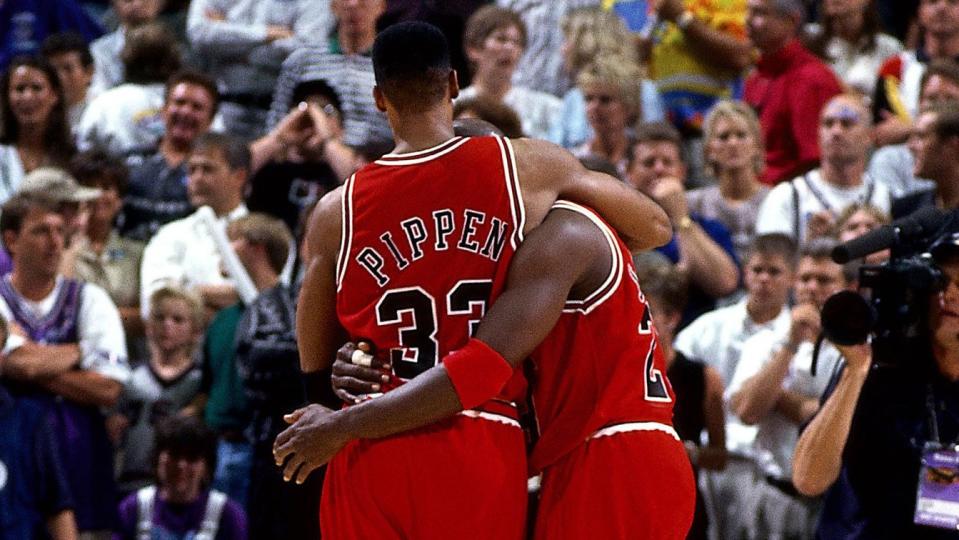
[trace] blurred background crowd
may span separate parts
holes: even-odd
[[[592,169],[610,173],[660,203],[676,231],[669,245],[636,257],[643,290],[652,305],[677,395],[676,422],[700,477],[700,504],[691,538],[809,538],[817,522],[820,501],[798,493],[791,480],[791,460],[800,427],[812,417],[840,354],[824,345],[817,376],[808,370],[822,305],[833,292],[856,287],[858,265],[883,261],[884,252],[842,267],[828,258],[832,247],[922,207],[959,207],[959,1],[955,0],[111,0],[1,0],[0,5],[0,273],[0,313],[6,324],[0,395],[0,538],[34,538],[39,530],[57,538],[141,538],[141,532],[160,529],[171,538],[316,538],[320,477],[299,486],[284,484],[270,452],[285,413],[306,403],[298,369],[294,317],[304,219],[320,196],[393,148],[389,125],[373,102],[370,49],[378,30],[398,21],[420,19],[440,26],[450,42],[461,88],[454,115],[488,120],[509,137],[543,138],[566,148]]]

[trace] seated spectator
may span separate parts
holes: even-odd
[[[16,56],[38,54],[42,42],[48,35],[60,32],[73,31],[79,32],[88,43],[103,34],[102,28],[86,11],[78,0],[6,0],[0,4],[0,70],[5,70]]]
[[[477,95],[471,98],[460,98],[455,101],[453,114],[455,119],[468,118],[475,118],[488,122],[497,128],[503,136],[514,138],[524,137],[520,118],[514,110],[502,102],[485,95]]]
[[[770,189],[758,180],[764,166],[761,128],[755,114],[746,104],[736,101],[720,101],[708,114],[703,125],[704,135],[704,162],[706,171],[719,183],[688,192],[688,201],[691,212],[723,223],[730,232],[738,257],[742,259],[755,234],[755,225],[760,206]]]
[[[819,0],[818,5],[819,22],[806,25],[806,45],[809,50],[827,62],[848,90],[869,98],[875,94],[876,76],[882,63],[888,58],[901,52],[904,48],[900,41],[882,31],[876,0],[829,1]]]
[[[90,44],[90,49],[95,65],[95,70],[92,84],[97,93],[101,93],[123,83],[126,79],[124,65],[121,58],[125,46],[127,33],[135,27],[155,21],[162,6],[163,0],[110,0],[119,24],[117,29],[97,39]]]
[[[690,300],[685,316],[685,323],[715,307],[715,299],[731,294],[738,288],[739,276],[732,239],[724,225],[713,220],[690,214],[683,185],[687,170],[681,156],[681,140],[677,131],[669,123],[640,124],[637,132],[627,176],[627,180],[636,188],[659,203],[667,213],[675,231],[670,243],[657,249],[689,274],[691,287]]]
[[[757,0],[750,3],[747,15],[747,27],[750,40],[761,53],[756,70],[751,73],[745,82],[743,100],[757,110],[766,149],[766,168],[762,178],[763,182],[772,185],[791,179],[814,168],[820,159],[820,150],[816,142],[817,119],[828,100],[841,93],[840,83],[830,68],[806,49],[797,38],[803,19],[802,0]]]
[[[293,238],[283,222],[265,215],[253,213],[230,223],[228,233],[238,257],[260,293],[241,316],[236,333],[236,364],[243,382],[251,414],[250,425],[244,430],[253,446],[253,453],[248,506],[251,538],[317,539],[319,532],[317,513],[322,477],[314,474],[303,486],[285,481],[273,455],[273,444],[278,434],[288,426],[282,416],[308,404],[300,368],[295,329],[295,309],[293,292],[279,280],[292,246]]]
[[[547,139],[554,123],[560,112],[561,103],[555,96],[512,84],[512,78],[518,62],[527,42],[527,29],[521,18],[514,11],[489,4],[477,10],[467,21],[464,33],[464,47],[473,72],[471,85],[460,90],[460,97],[467,98],[479,94],[487,95],[511,107],[520,116],[526,136],[533,138]]]
[[[211,314],[236,302],[238,298],[233,280],[224,276],[221,266],[222,257],[215,242],[212,227],[223,226],[249,212],[242,200],[250,166],[250,154],[246,145],[235,138],[220,134],[206,133],[195,140],[187,163],[190,204],[198,210],[184,218],[165,224],[153,237],[145,248],[141,269],[141,309],[146,317],[145,309],[148,300],[154,291],[164,286],[182,287],[199,295]],[[208,223],[203,217],[203,206],[209,206],[213,211],[215,223]]]
[[[629,153],[633,136],[633,127],[640,114],[640,106],[636,83],[639,73],[639,67],[623,58],[607,57],[596,61],[583,68],[577,77],[577,86],[582,91],[586,105],[586,115],[593,134],[591,138],[578,147],[571,150],[573,154],[580,158],[593,155],[605,158],[616,165],[620,177],[626,177]]]
[[[673,339],[684,309],[688,285],[684,275],[668,264],[637,272],[643,291],[650,306],[653,321],[666,363],[668,378],[676,396],[673,425],[686,446],[688,456],[698,479],[700,469],[721,470],[725,468],[727,456],[725,430],[725,409],[723,399],[723,383],[717,370],[697,360],[687,358],[673,347]],[[696,509],[691,527],[686,539],[706,539],[708,520],[701,493],[697,487]],[[702,446],[701,437],[704,430],[708,437],[706,446]]]
[[[210,475],[216,464],[215,436],[198,418],[173,416],[157,427],[154,463],[157,479],[156,484],[141,489],[125,498],[119,505],[119,526],[113,535],[113,540],[140,540],[142,531],[151,531],[152,537],[177,539],[200,538],[223,540],[244,540],[248,537],[246,517],[242,507],[221,492],[209,488]]]
[[[336,19],[335,34],[331,36],[328,43],[299,49],[290,54],[284,62],[276,83],[267,123],[267,128],[273,128],[288,114],[292,95],[297,86],[304,82],[322,80],[334,89],[342,102],[344,134],[343,141],[348,146],[356,148],[373,141],[392,140],[392,135],[385,115],[377,108],[373,98],[374,77],[370,53],[376,34],[377,20],[385,9],[386,0],[371,0],[360,2],[345,0],[331,0],[330,8]]]
[[[187,32],[192,48],[202,60],[206,70],[216,81],[222,93],[222,115],[225,131],[245,139],[250,140],[263,135],[274,88],[283,62],[291,52],[313,43],[321,42],[331,26],[329,7],[330,2],[318,2],[313,0],[192,0],[187,17]]]
[[[752,244],[749,257],[744,261],[744,280],[747,296],[733,305],[715,310],[698,318],[678,334],[674,343],[676,350],[688,358],[700,360],[717,370],[724,385],[730,384],[741,360],[740,354],[745,343],[753,337],[768,333],[780,334],[789,325],[790,313],[785,307],[795,275],[796,247],[792,239],[782,234],[758,235]],[[713,521],[710,526],[720,538],[745,538],[752,529],[755,513],[751,498],[756,486],[755,457],[752,449],[757,429],[746,425],[727,408],[726,413],[726,447],[728,451],[728,466],[722,471],[709,471],[705,476],[703,499]]]
[[[879,227],[890,223],[889,215],[876,207],[868,204],[853,204],[846,208],[837,219],[833,235],[841,244],[859,237]],[[889,258],[890,254],[888,249],[869,254],[864,259],[865,264],[880,264]]]
[[[869,203],[884,211],[890,208],[890,196],[886,186],[873,180],[866,171],[870,146],[870,120],[868,112],[858,96],[846,94],[832,98],[821,111],[818,133],[819,145],[822,151],[822,162],[820,167],[774,188],[761,205],[756,223],[756,232],[761,234],[776,232],[790,235],[801,245],[810,237],[829,235],[841,210],[853,203]]]
[[[130,169],[130,182],[119,226],[121,235],[145,243],[165,224],[188,215],[191,211],[187,191],[187,174],[186,159],[195,139],[209,130],[217,109],[219,96],[214,81],[199,72],[182,71],[173,75],[165,85],[161,114],[164,127],[163,137],[151,153],[129,157],[126,162]]]
[[[83,113],[95,94],[91,89],[91,83],[94,71],[93,59],[89,48],[81,36],[75,33],[62,33],[49,36],[44,42],[41,51],[43,56],[56,70],[63,88],[67,109],[67,115],[71,130],[76,128]]]
[[[267,135],[251,145],[252,163],[251,187],[246,200],[251,211],[265,212],[284,220],[289,228],[295,228],[301,211],[338,185],[353,173],[356,158],[354,151],[343,143],[342,116],[341,101],[335,91],[325,81],[307,81],[299,85],[294,92],[288,116]]]
[[[164,82],[180,68],[180,57],[173,34],[160,23],[151,23],[132,30],[128,33],[121,57],[124,63],[125,77],[124,83],[100,94],[88,106],[77,128],[77,141],[81,150],[96,148],[101,149],[116,157],[145,152],[156,145],[164,133],[161,111],[164,101]]]
[[[743,344],[740,361],[728,389],[730,408],[746,424],[759,426],[753,448],[761,474],[754,497],[758,506],[752,529],[759,538],[812,538],[819,510],[818,501],[802,496],[792,483],[792,457],[800,427],[810,420],[819,406],[819,400],[840,360],[839,352],[827,341],[820,350],[815,373],[811,370],[815,342],[821,331],[820,312],[827,299],[833,294],[849,286],[851,281],[842,266],[832,261],[830,255],[837,242],[832,239],[813,239],[801,250],[794,288],[796,301],[788,328],[755,336]]]
[[[72,502],[56,433],[56,420],[52,413],[27,400],[17,399],[7,390],[5,381],[0,377],[0,432],[5,434],[0,439],[0,466],[3,470],[3,482],[0,488],[0,520],[3,524],[4,538],[21,539],[48,537],[54,540],[73,540],[77,534]],[[9,335],[6,320],[0,317],[0,346],[5,346]],[[4,359],[0,356],[0,370]]]
[[[870,157],[869,174],[877,181],[886,185],[894,198],[903,198],[913,193],[934,188],[935,184],[931,180],[918,177],[914,174],[914,158],[906,143],[881,146]],[[924,73],[920,82],[920,93],[919,102],[921,111],[935,105],[953,101],[959,101],[959,63],[949,59],[938,59],[930,62]]]
[[[181,415],[186,407],[193,402],[200,389],[202,372],[194,354],[204,331],[205,314],[198,298],[180,289],[162,288],[151,295],[146,330],[149,348],[149,357],[136,359],[138,364],[124,388],[114,412],[107,420],[111,437],[119,449],[118,481],[121,494],[127,494],[153,482],[155,471],[154,463],[156,426],[167,417]]]
[[[19,57],[11,63],[0,81],[0,120],[2,127],[0,134],[0,204],[12,196],[27,173],[43,166],[65,166],[75,151],[66,114],[66,99],[58,75],[52,66],[43,59],[32,57]]]
[[[626,59],[636,64],[638,60],[633,39],[620,18],[610,12],[593,6],[571,10],[562,20],[562,26],[564,39],[563,52],[564,67],[569,77],[575,82],[581,70],[596,59],[609,56]],[[561,115],[555,123],[548,139],[569,149],[580,146],[594,136],[587,120],[586,102],[579,87],[575,86],[563,95]],[[655,84],[644,77],[639,84],[640,117],[645,122],[658,122],[666,119],[665,108]]]
[[[119,315],[106,293],[95,285],[82,283],[59,275],[64,239],[64,222],[54,202],[19,194],[5,203],[0,214],[0,233],[14,260],[14,270],[0,281],[0,314],[18,328],[16,339],[10,338],[4,374],[11,382],[11,391],[20,398],[31,401],[57,417],[56,432],[63,456],[67,481],[74,504],[78,529],[82,533],[101,533],[113,526],[116,511],[113,475],[113,448],[107,436],[101,409],[115,404],[123,384],[129,377],[126,349]]]
[[[101,151],[79,153],[71,162],[70,169],[80,185],[100,190],[99,197],[92,201],[84,233],[77,239],[73,266],[68,273],[86,282],[95,284],[105,289],[119,310],[131,358],[146,351],[141,340],[144,334],[143,320],[140,314],[140,302],[139,271],[144,244],[118,235],[116,222],[128,184],[128,170],[122,163]]]

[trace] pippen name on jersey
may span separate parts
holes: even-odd
[[[372,276],[381,288],[389,283],[394,264],[396,270],[401,272],[429,254],[455,249],[497,261],[501,255],[510,233],[510,224],[496,217],[487,220],[487,213],[466,208],[459,217],[453,210],[443,209],[432,212],[431,218],[412,217],[399,223],[399,230],[383,232],[379,237],[382,246],[364,246],[355,257],[356,262]],[[387,269],[387,260],[393,264]]]

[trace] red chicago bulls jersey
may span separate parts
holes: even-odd
[[[535,378],[533,382],[533,399],[540,435],[529,461],[531,470],[537,473],[574,449],[601,428],[630,423],[647,423],[655,429],[671,430],[674,393],[666,377],[666,367],[645,299],[640,289],[629,250],[612,229],[590,210],[574,204],[562,201],[553,206],[578,212],[589,218],[603,233],[611,250],[612,263],[609,275],[599,288],[582,301],[568,301],[555,327],[532,355]]]
[[[509,262],[522,239],[524,213],[510,141],[494,137],[468,138],[456,137],[434,148],[409,154],[387,155],[359,171],[347,181],[343,198],[343,235],[337,267],[337,316],[352,340],[370,340],[379,352],[389,352],[394,374],[389,388],[434,367],[447,354],[465,344],[487,308],[503,288]]]

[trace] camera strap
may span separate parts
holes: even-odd
[[[942,444],[939,427],[938,416],[936,409],[936,402],[934,389],[932,383],[927,383],[926,400],[926,406],[928,414],[928,425],[931,442],[933,442],[937,445],[941,446]]]
[[[914,519],[915,524],[934,527],[955,531],[959,526],[959,452],[955,441],[945,447],[941,441],[935,392],[933,383],[927,384],[926,403],[928,415],[930,440],[925,443],[921,456]]]

